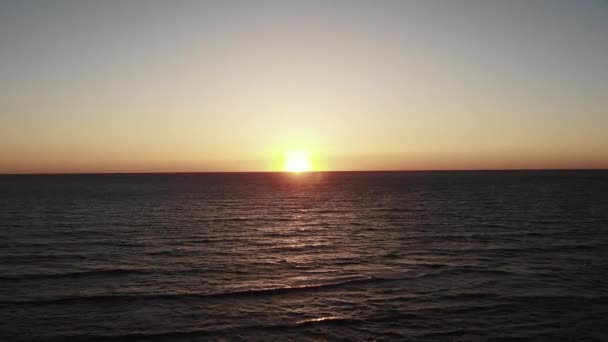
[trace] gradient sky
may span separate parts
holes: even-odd
[[[315,169],[340,170],[558,168],[608,168],[608,2],[600,0],[509,1],[376,1],[108,1],[14,1],[0,1],[0,173],[77,172],[245,171],[278,170],[285,150],[305,149],[313,156]]]

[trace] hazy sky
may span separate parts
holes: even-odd
[[[507,0],[451,1],[254,1],[108,1],[14,1],[0,1],[0,173],[27,172],[217,171],[277,170],[284,152],[295,148],[309,151],[317,169],[343,170],[388,169],[608,168],[608,2],[600,0],[576,1]]]

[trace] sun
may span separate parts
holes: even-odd
[[[285,159],[284,170],[288,172],[297,172],[295,173],[311,171],[312,167],[309,156],[308,152],[300,150],[296,151],[290,151],[285,154]]]

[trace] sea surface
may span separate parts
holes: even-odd
[[[608,171],[502,171],[498,172],[393,172],[162,174],[66,175],[0,175],[0,341],[531,341],[608,341]]]

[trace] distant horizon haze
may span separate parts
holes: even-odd
[[[608,171],[608,168],[516,168],[506,169],[496,168],[494,169],[398,169],[367,170],[313,170],[304,172],[304,174],[327,173],[433,173],[468,172],[472,173],[479,172],[498,172],[559,172],[596,171],[601,172]],[[288,175],[294,172],[282,170],[276,170],[272,171],[118,171],[96,172],[26,172],[0,173],[0,176],[42,176],[47,175],[51,176],[56,175],[131,175],[149,175],[196,174],[262,174],[266,173],[271,174],[284,174]],[[289,175],[292,177],[302,177],[299,175]]]

